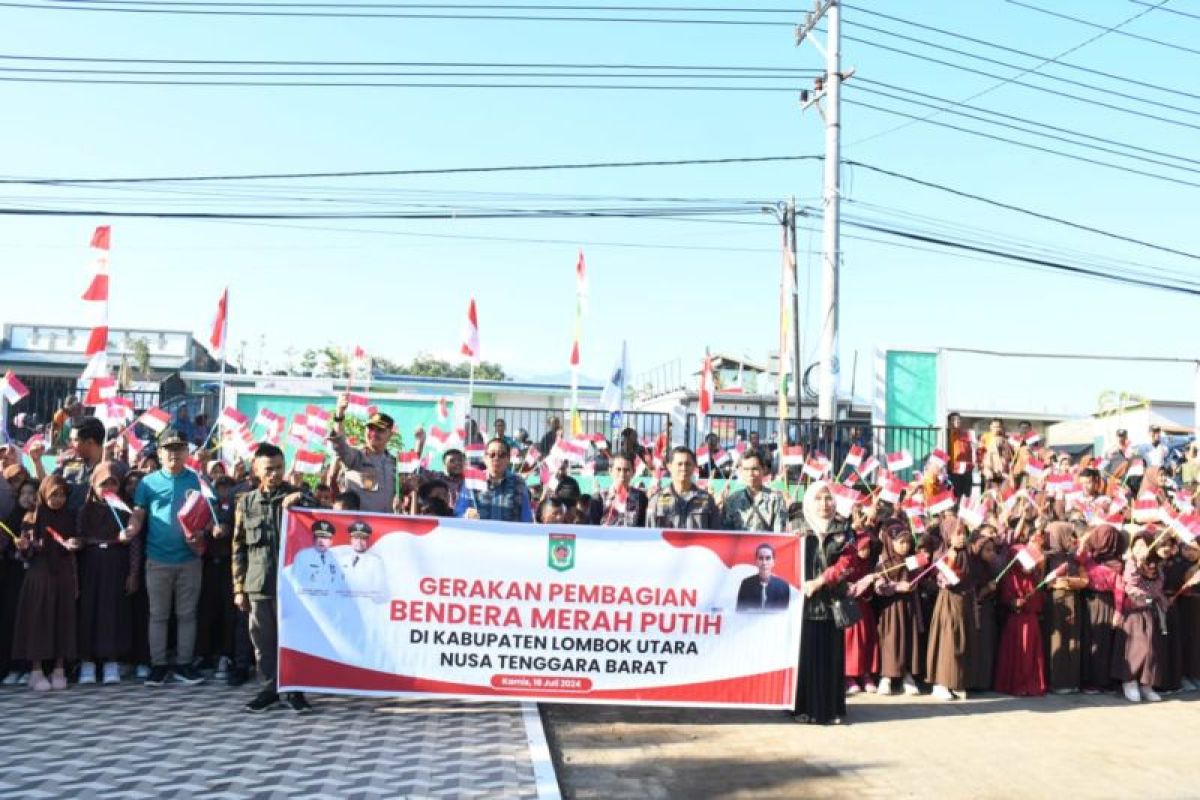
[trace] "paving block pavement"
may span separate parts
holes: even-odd
[[[1020,699],[990,694],[947,703],[929,698],[860,696],[851,700],[847,727],[798,725],[783,711],[645,708],[622,706],[543,705],[548,735],[557,752],[559,781],[565,798],[848,798],[1004,798],[1200,798],[1200,694],[1176,695],[1161,703],[1132,705],[1115,697],[1078,695]]]
[[[536,786],[520,704],[310,696],[316,713],[301,716],[283,708],[262,714],[246,714],[240,708],[255,692],[215,685],[147,687],[128,683],[117,686],[70,687],[67,691],[37,694],[23,687],[0,689],[0,717],[3,721],[5,751],[0,776],[0,798],[184,798],[306,798],[537,798]]]

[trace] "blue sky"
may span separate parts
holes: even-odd
[[[114,220],[111,325],[202,329],[224,284],[232,285],[231,339],[246,340],[252,361],[265,334],[267,360],[278,364],[286,347],[357,344],[394,359],[455,350],[469,295],[478,298],[484,356],[521,375],[563,371],[570,350],[575,252],[582,246],[590,268],[590,296],[583,343],[584,373],[604,375],[628,338],[632,373],[678,357],[697,365],[704,347],[762,358],[776,343],[779,263],[777,227],[721,221],[596,220],[323,221],[280,224]],[[824,134],[815,113],[801,114],[793,92],[735,92],[109,86],[5,82],[0,134],[6,178],[392,169],[821,153]],[[544,22],[233,18],[0,8],[0,54],[138,58],[615,63],[819,68],[822,60],[812,47],[795,48],[790,27]],[[846,370],[858,352],[857,394],[867,396],[873,349],[891,345],[1195,357],[1195,345],[1185,339],[1196,298],[850,238],[843,240],[841,357]],[[887,114],[847,105],[844,110],[845,157],[1187,251],[1200,251],[1194,213],[1198,190],[1059,158],[920,123],[855,144],[904,122]],[[230,190],[326,196],[331,185],[373,200],[472,204],[465,192],[516,193],[514,205],[539,205],[535,194],[703,198],[816,203],[822,179],[818,162],[368,179],[186,188],[226,194],[215,198],[175,192],[3,186],[3,207],[226,208]],[[846,215],[1002,236],[1006,239],[1194,274],[1197,262],[1035,220],[854,168],[845,169]],[[956,359],[949,402],[973,407],[1089,410],[1104,389],[1186,400],[1194,392],[1191,368],[1127,364],[1029,364]],[[61,322],[78,319],[88,268],[87,240],[99,218],[0,217],[0,260],[23,291],[0,292],[0,321]],[[860,0],[862,7],[1051,56],[1079,44],[1098,31],[999,0],[885,3]],[[1169,153],[1198,158],[1195,130],[1064,100],[1008,84],[972,104]],[[1109,34],[1066,57],[1069,62],[1187,90],[1200,64],[1200,55]],[[996,82],[847,40],[843,60],[859,77],[962,100]],[[1047,65],[1044,71],[1179,105],[1173,112],[1066,86],[1065,90],[1190,122],[1200,122],[1200,102]],[[922,31],[847,8],[844,33],[1012,76],[1017,73],[855,27],[867,25],[933,39]],[[1200,20],[1152,10],[1123,30],[1187,45],[1200,30]],[[1054,4],[1061,11],[1111,26],[1144,8],[1124,0]],[[799,235],[806,319],[816,316],[820,235]],[[1029,66],[1037,62],[939,36],[937,42]],[[852,89],[846,98],[928,113]],[[805,361],[815,358],[816,328],[808,323]],[[733,220],[769,224],[765,214]],[[283,206],[260,198],[258,210]]]

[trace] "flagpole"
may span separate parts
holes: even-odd
[[[226,358],[228,342],[229,298],[229,289],[227,285],[225,292],[225,314],[222,323],[222,339],[220,351],[219,406],[217,410],[218,420],[220,413],[225,409],[226,389]]]

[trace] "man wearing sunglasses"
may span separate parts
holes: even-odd
[[[485,449],[486,486],[482,488],[471,488],[466,481],[455,505],[455,515],[463,518],[518,522],[532,522],[533,518],[528,490],[523,480],[508,470],[510,459],[510,448],[504,439],[497,437],[488,442]]]

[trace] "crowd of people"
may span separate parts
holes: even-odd
[[[698,451],[626,430],[615,440],[569,437],[558,424],[536,443],[512,439],[499,419],[488,439],[470,423],[462,440],[435,446],[418,430],[411,459],[389,451],[396,430],[392,417],[374,410],[357,441],[345,433],[348,397],[342,396],[331,414],[328,464],[319,475],[288,472],[281,448],[258,442],[246,458],[230,459],[172,426],[140,450],[90,416],[75,416],[56,470],[46,475],[41,444],[28,448],[30,470],[16,447],[4,447],[0,507],[0,673],[6,686],[25,683],[37,692],[65,689],[69,676],[81,684],[142,680],[150,686],[214,679],[241,686],[256,668],[264,685],[246,709],[311,709],[301,693],[275,693],[275,584],[282,509],[291,505],[518,522],[797,533],[804,544],[802,641],[795,715],[804,722],[844,722],[847,696],[861,692],[931,694],[948,701],[978,690],[1017,695],[1118,690],[1131,702],[1158,701],[1163,693],[1196,690],[1200,684],[1200,603],[1192,499],[1199,479],[1194,445],[1181,462],[1152,430],[1149,443],[1134,447],[1123,430],[1108,453],[1077,458],[1045,448],[1028,429],[1008,434],[997,419],[978,437],[952,417],[945,441],[907,481],[885,472],[883,453],[850,452],[849,471],[808,452],[802,471],[753,435],[725,445],[711,435]],[[211,494],[212,520],[198,532],[181,525],[179,511],[194,493]],[[580,475],[606,474],[605,487],[582,492]]]

